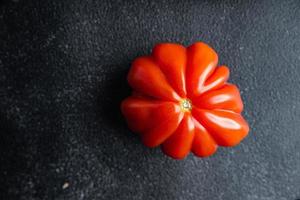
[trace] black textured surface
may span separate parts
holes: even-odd
[[[294,200],[300,197],[300,48],[300,1],[271,1],[199,1],[195,0],[169,1],[133,1],[21,0],[0,2],[0,160],[0,199],[26,199],[32,200],[47,199],[123,199],[155,199],[174,200],[179,199],[240,200]],[[182,161],[175,161],[163,155],[159,149],[148,149],[142,145],[137,137],[128,130],[119,110],[119,102],[130,93],[125,79],[131,61],[137,56],[149,53],[155,43],[167,41],[177,42],[187,45],[200,40],[214,47],[219,54],[221,64],[227,64],[231,70],[231,81],[240,87],[245,104],[244,115],[252,128],[249,136],[237,147],[228,149],[220,148],[215,156],[202,160],[191,155]]]

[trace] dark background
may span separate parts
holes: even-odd
[[[300,55],[300,1],[279,0],[275,1],[200,1],[196,0],[168,1],[137,1],[17,0],[0,2],[0,199],[6,200],[15,199],[27,200],[54,199],[60,200],[99,199],[152,199],[175,200],[179,199],[240,200],[294,200],[300,198]],[[183,161],[173,160],[162,154],[159,148],[149,149],[141,144],[138,137],[129,131],[119,111],[120,101],[128,95],[130,90],[126,82],[126,76],[131,62],[135,57],[149,53],[154,44],[167,41],[176,42],[186,45],[202,40],[214,47],[219,55],[221,64],[227,64],[231,70],[231,81],[240,87],[245,106],[244,115],[251,127],[250,135],[236,148],[220,148],[213,157],[202,159],[190,155]]]

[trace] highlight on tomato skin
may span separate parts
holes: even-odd
[[[133,62],[127,77],[129,85],[133,88],[132,95],[123,100],[121,104],[121,110],[125,118],[129,128],[135,133],[139,134],[144,145],[151,148],[160,146],[162,150],[166,155],[176,159],[184,159],[190,152],[199,157],[207,157],[213,155],[217,150],[219,146],[230,147],[237,145],[248,135],[249,129],[248,124],[241,114],[243,110],[243,104],[238,87],[227,82],[229,78],[229,69],[226,65],[218,66],[218,55],[211,47],[202,42],[197,42],[188,47],[173,43],[163,43],[155,45],[150,56],[137,57]]]

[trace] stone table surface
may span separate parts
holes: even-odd
[[[42,0],[1,0],[0,6],[0,199],[37,200],[89,200],[110,199],[133,200],[138,199],[161,200],[295,200],[300,198],[300,15],[300,0],[265,0],[249,1],[245,0],[203,1],[197,0],[143,1]],[[181,161],[173,160],[162,154],[159,148],[149,149],[143,146],[138,137],[128,129],[119,109],[120,101],[131,93],[126,81],[126,75],[133,59],[138,56],[150,53],[154,44],[167,41],[188,45],[201,40],[214,47],[219,55],[220,63],[228,65],[231,71],[230,81],[240,87],[245,106],[243,114],[250,124],[251,130],[248,137],[239,145],[233,148],[220,148],[214,156],[203,160],[192,155]]]

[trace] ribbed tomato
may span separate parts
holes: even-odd
[[[221,66],[217,67],[218,61],[218,56],[214,50],[206,44],[201,42],[198,42],[186,48],[182,45],[171,43],[164,43],[156,45],[153,50],[151,55],[137,58],[134,61],[128,75],[128,81],[133,90],[132,95],[124,100],[121,105],[121,109],[131,130],[140,134],[144,144],[149,147],[155,147],[160,145],[164,153],[176,159],[182,159],[191,151],[196,155],[200,157],[210,156],[216,151],[218,146],[225,146],[227,147],[236,145],[248,134],[249,128],[247,123],[241,115],[243,109],[243,105],[238,88],[235,85],[227,83],[229,76],[229,69],[225,66]]]

